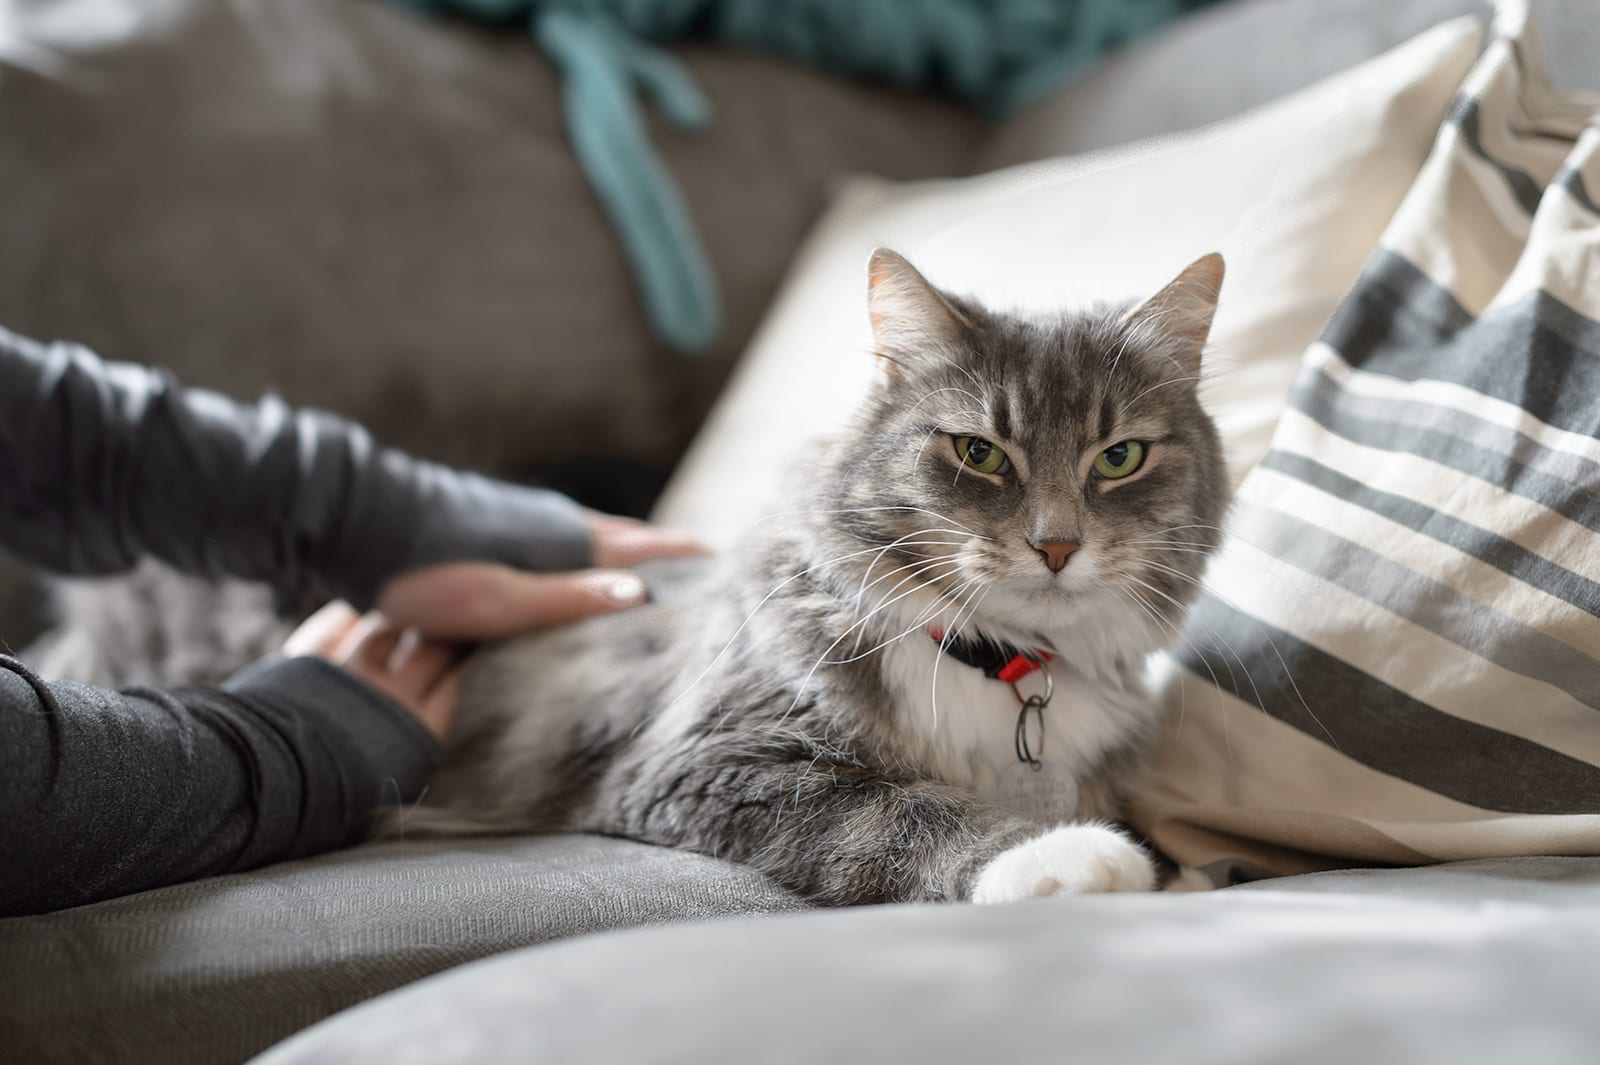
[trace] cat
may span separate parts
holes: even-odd
[[[1061,893],[1152,890],[1158,878],[1151,854],[1117,825],[1123,797],[1160,715],[1142,680],[1149,655],[1174,641],[1208,555],[1216,548],[1227,483],[1217,431],[1197,399],[1200,364],[1224,273],[1220,255],[1202,257],[1145,303],[1037,318],[1001,313],[935,288],[904,257],[879,248],[869,261],[869,308],[881,374],[849,430],[801,452],[795,514],[757,524],[737,551],[707,573],[658,577],[654,604],[486,648],[468,664],[457,722],[443,764],[419,806],[392,813],[387,831],[408,836],[581,830],[689,849],[753,866],[818,905],[950,900],[1002,902]]]

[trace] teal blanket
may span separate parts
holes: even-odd
[[[758,50],[899,86],[936,89],[997,116],[1033,100],[1108,50],[1157,25],[1215,0],[395,0],[409,6],[496,23],[524,23],[563,76],[565,117],[575,151],[626,252],[653,328],[664,341],[682,352],[702,352],[717,338],[720,315],[714,275],[677,187],[650,143],[636,94],[650,97],[668,120],[689,130],[710,121],[710,106],[678,61],[652,44],[694,37]]]

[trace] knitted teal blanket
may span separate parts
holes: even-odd
[[[680,193],[649,141],[636,93],[649,97],[669,121],[683,129],[699,128],[710,120],[710,107],[680,63],[650,43],[692,38],[753,48],[897,86],[934,88],[998,116],[1036,98],[1106,51],[1170,19],[1215,0],[395,0],[409,6],[496,23],[523,22],[563,76],[565,117],[574,149],[627,255],[652,327],[665,342],[685,353],[703,352],[717,337],[720,314],[715,278]]]

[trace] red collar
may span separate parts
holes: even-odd
[[[1055,656],[1041,649],[1023,650],[1013,645],[982,636],[972,637],[962,636],[947,641],[944,629],[933,627],[928,630],[930,637],[939,643],[941,651],[969,666],[980,669],[990,678],[1013,684],[1039,669]]]

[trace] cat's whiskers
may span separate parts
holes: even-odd
[[[970,370],[962,366],[948,356],[940,356],[939,361],[945,363],[964,375],[973,385],[975,388],[982,389],[982,385]]]
[[[1231,693],[1238,691],[1237,680],[1225,656],[1221,661],[1230,676],[1230,685],[1225,689],[1209,660],[1196,643],[1186,635],[1180,635],[1179,640],[1188,647],[1194,659],[1202,665],[1211,679],[1215,702],[1223,733],[1225,750],[1230,764],[1237,765],[1236,756],[1231,744],[1230,707],[1223,694],[1225,690]],[[1178,668],[1182,668],[1181,661]]]
[[[920,462],[929,441],[934,435],[943,432],[942,426],[934,425],[925,433],[914,458],[911,471],[914,476],[920,468]],[[953,413],[964,415],[971,415],[981,419],[987,418],[987,412],[968,409]]]
[[[921,546],[929,544],[959,547],[965,545],[965,540],[919,541],[912,544],[905,543],[903,537],[877,549],[873,559],[865,566],[862,578],[862,588],[857,590],[856,603],[858,607],[862,593],[867,586],[866,582],[885,553],[898,547]],[[951,535],[962,535],[958,530],[948,529],[924,530],[927,535],[937,532],[947,533]],[[909,535],[921,535],[921,533]]]
[[[1181,525],[1172,526],[1157,530],[1153,534],[1158,536],[1190,529],[1201,529],[1214,531],[1220,534],[1224,532],[1223,528],[1216,525],[1201,523],[1190,523]]]
[[[1189,621],[1197,620],[1190,614],[1186,605],[1164,590],[1132,574],[1123,574],[1122,579],[1136,584],[1172,604],[1177,613],[1177,617]],[[1224,647],[1232,654],[1254,689],[1255,683],[1241,657],[1221,637],[1212,626],[1203,621],[1198,621],[1210,631],[1217,644]],[[1230,688],[1238,691],[1238,680],[1227,660],[1224,656],[1221,662],[1230,675]],[[1258,704],[1261,697],[1257,688]]]
[[[1133,537],[1119,542],[1126,544],[1175,544],[1183,546],[1190,546],[1211,548],[1211,543],[1206,540],[1187,538],[1178,538],[1158,535],[1157,536]]]
[[[665,705],[671,707],[687,696],[722,659],[762,608],[786,586],[814,571],[838,564],[853,558],[885,550],[879,547],[869,547],[815,563],[783,579],[756,604],[713,658],[681,692]],[[890,546],[902,545],[906,538],[934,531],[940,531],[936,527],[907,534]]]
[[[1230,762],[1234,761],[1228,723],[1228,709],[1222,698],[1221,685],[1214,671],[1194,643],[1185,636],[1180,627],[1161,617],[1158,611],[1133,589],[1119,586],[1118,590],[1125,594],[1153,620],[1170,631],[1176,641],[1188,646],[1196,658],[1211,676],[1216,703],[1223,730],[1225,745]],[[1179,676],[1180,712],[1178,727],[1179,735],[1186,715],[1186,698],[1187,686]],[[1178,663],[1180,672],[1183,667]]]
[[[939,727],[939,718],[937,698],[937,688],[939,673],[939,667],[951,642],[959,636],[961,628],[975,618],[977,610],[994,585],[983,584],[973,590],[969,597],[967,616],[962,620],[963,607],[958,607],[954,613],[952,623],[947,629],[943,638],[940,642],[939,654],[935,657],[930,688],[930,704],[932,716],[930,735],[936,735]],[[970,587],[980,579],[974,577],[965,587]]]
[[[1227,660],[1226,654],[1231,654],[1250,685],[1255,696],[1254,704],[1264,712],[1266,704],[1255,679],[1232,644],[1223,638],[1215,628],[1194,614],[1188,614],[1188,619],[1191,623],[1197,621],[1209,632],[1212,639],[1225,652],[1222,663],[1230,676],[1229,693],[1236,693],[1240,691],[1237,678]],[[1296,686],[1294,690],[1301,706],[1334,745],[1336,749],[1341,749],[1336,739],[1321,720],[1311,710]],[[1188,609],[1166,592],[1136,577],[1128,576],[1126,578],[1173,603],[1183,617]],[[1289,670],[1268,637],[1267,642],[1279,659],[1287,676]],[[1191,647],[1195,652],[1197,658],[1204,662],[1204,653],[1191,643]],[[1226,719],[1224,715],[1224,726],[1226,729]],[[1187,575],[1179,574],[1189,580]]]
[[[881,610],[883,605],[883,597],[891,596],[908,582],[916,581],[934,569],[949,567],[948,571],[918,585],[922,588],[929,588],[960,570],[961,561],[957,555],[951,554],[936,559],[922,560],[913,564],[916,568],[881,595],[879,604],[856,622],[852,628],[871,618]],[[874,582],[874,584],[908,567],[900,567]],[[860,612],[859,601],[852,608],[851,613],[857,616]]]
[[[929,604],[920,611],[903,630],[867,651],[842,660],[833,660],[828,664],[845,664],[863,659],[924,628],[928,621],[946,606],[953,605],[956,597],[971,585],[982,581],[983,577],[972,577],[952,589],[942,592]]]
[[[898,511],[924,513],[958,527],[964,532],[972,536],[987,540],[993,539],[974,531],[957,520],[939,512],[928,508],[910,505],[886,505],[880,506],[822,509],[797,509],[765,515],[753,524],[758,524],[781,517],[828,515]]]
[[[986,418],[988,415],[988,407],[984,398],[966,389],[955,386],[947,386],[929,391],[904,411],[903,417],[908,418],[924,403],[935,396],[945,393],[954,392],[970,398],[977,406]]]
[[[862,577],[862,585],[858,590],[852,612],[859,612],[861,600],[868,586],[867,581],[882,555],[893,548],[903,546],[913,546],[904,543],[900,539],[884,546],[866,567]],[[942,544],[946,546],[964,546],[965,541],[929,541],[928,543]],[[874,584],[892,574],[910,566],[916,565],[919,560],[915,560],[907,566],[900,567],[872,582]],[[985,541],[993,542],[993,538],[972,533],[973,538]],[[958,530],[948,529],[935,529],[930,531],[946,532],[956,535]],[[859,650],[859,635],[855,648]],[[955,557],[951,555],[945,557]]]
[[[908,580],[919,576],[935,564],[959,561],[957,554],[953,553],[933,559],[920,559],[896,568],[872,581],[870,585],[866,583],[866,579],[871,573],[870,566],[863,578],[863,583],[857,594],[852,609],[852,614],[859,614],[862,600],[867,590],[894,575],[908,569],[912,569],[916,571],[903,579],[885,594],[891,594]],[[861,637],[866,630],[862,629],[858,634],[852,653],[859,651]]]
[[[1153,547],[1180,553],[1196,553],[1208,555],[1213,553],[1211,548],[1206,544],[1190,541],[1178,541],[1130,539],[1119,541],[1118,546],[1130,546]]]
[[[936,358],[938,362],[945,363],[963,375],[972,383],[975,388],[982,388],[981,384],[971,371],[964,367],[948,356],[943,355],[935,356],[925,353],[924,358]],[[859,354],[872,357],[878,356],[882,353],[874,348],[858,348]]]
[[[907,636],[922,629],[929,619],[947,606],[954,606],[959,600],[961,595],[984,580],[980,577],[972,577],[963,582],[955,588],[942,592],[926,607],[916,615],[908,625],[900,632],[879,644],[865,653],[842,660],[833,660],[828,664],[845,664],[862,659],[903,639]],[[937,730],[937,711],[935,707],[934,718],[934,726]]]
[[[838,645],[848,638],[851,633],[868,622],[879,613],[895,603],[924,589],[925,585],[918,585],[880,603],[870,612],[850,625],[831,642],[804,677],[798,686],[790,706],[780,718],[780,722],[786,719],[798,704],[806,688],[818,669],[824,664],[828,664],[828,657]]]
[[[852,613],[859,613],[861,601],[868,586],[868,579],[884,554],[897,547],[920,546],[944,546],[959,547],[964,546],[965,541],[922,541],[907,543],[897,540],[881,548],[864,568],[861,587],[858,589],[852,609]],[[873,581],[873,585],[907,567],[903,566]],[[923,559],[915,559],[909,566],[916,566]],[[954,558],[956,553],[951,553],[940,557]],[[957,534],[955,530],[939,530],[953,534]]]
[[[1144,390],[1125,404],[1130,408],[1146,395],[1161,388],[1176,384],[1188,382],[1197,382],[1201,380],[1200,375],[1191,375],[1165,380]]]
[[[1342,750],[1337,740],[1328,728],[1312,710],[1297,685],[1282,655],[1269,635],[1259,622],[1255,622],[1257,628],[1266,644],[1277,659],[1283,675],[1288,681],[1296,699],[1301,707],[1322,730],[1337,749]],[[1241,616],[1249,619],[1251,615],[1226,596],[1205,584],[1200,580],[1190,575],[1161,563],[1146,559],[1145,564],[1191,583],[1198,589],[1206,592],[1224,603]],[[1241,669],[1245,668],[1238,653],[1233,651],[1235,658],[1240,661]]]
[[[1154,327],[1173,313],[1174,308],[1169,308],[1146,312],[1130,326],[1125,327],[1123,340],[1107,372],[1107,378],[1114,376],[1122,358],[1127,349],[1137,341],[1140,346],[1147,344],[1152,336],[1159,335],[1159,331]]]

